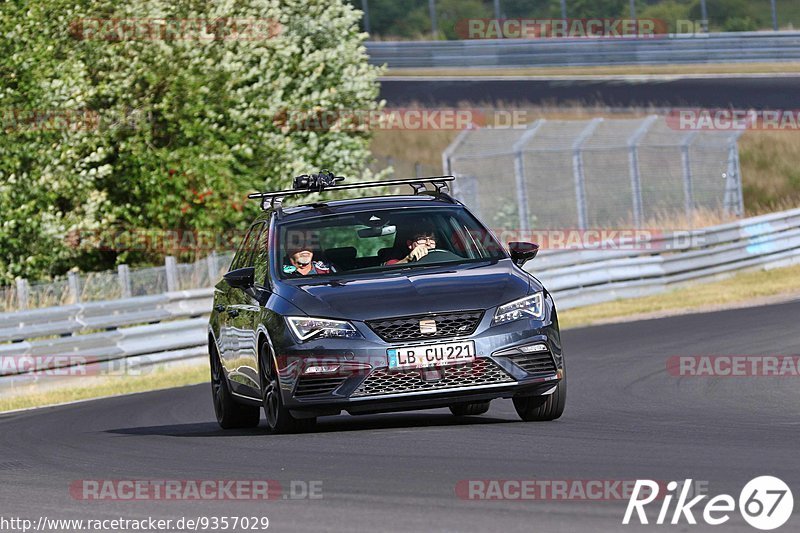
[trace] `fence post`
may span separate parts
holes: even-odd
[[[368,0],[362,0],[362,10],[364,14],[364,29],[366,33],[371,33],[370,16],[369,11]]]
[[[779,29],[777,11],[776,4],[776,0],[771,0],[771,9],[772,21],[773,31],[778,31]]]
[[[443,175],[453,175],[451,157],[453,153],[464,141],[467,135],[473,130],[471,126],[462,130],[448,147],[444,151],[442,154],[442,161]],[[462,199],[459,178],[452,183],[451,191],[454,197]]]
[[[209,278],[209,281],[212,286],[216,284],[217,277],[219,276],[219,272],[218,259],[216,251],[212,251],[206,258],[207,265]]]
[[[433,39],[437,41],[438,35],[438,27],[437,14],[436,9],[435,0],[429,0],[429,12],[431,24],[431,34]]]
[[[178,291],[178,281],[177,264],[175,256],[165,256],[165,266],[167,287],[167,291],[169,292]]]
[[[519,225],[519,231],[528,231],[530,228],[530,217],[525,174],[524,157],[524,147],[536,133],[546,121],[546,119],[539,119],[530,125],[520,138],[512,147],[514,154],[514,166],[516,185]]]
[[[29,285],[26,279],[22,278],[16,278],[17,304],[18,310],[25,310],[29,308]]]
[[[128,265],[124,264],[120,264],[118,267],[118,281],[120,288],[122,298],[128,298],[132,297],[132,289],[130,275],[130,270]]]
[[[603,120],[603,118],[594,118],[584,129],[575,140],[572,146],[573,154],[573,170],[577,212],[578,215],[579,229],[584,230],[587,226],[587,220],[588,218],[585,191],[585,179],[582,155],[582,147],[584,143],[592,134],[597,127]]]
[[[745,215],[743,196],[743,182],[740,163],[740,156],[738,148],[738,144],[735,140],[734,145],[735,165],[737,184],[737,214],[740,218]],[[738,136],[736,138],[738,142]]]
[[[68,287],[70,295],[71,303],[81,303],[81,293],[80,280],[78,272],[74,271],[69,271],[67,274],[68,283]]]
[[[696,131],[688,133],[681,143],[681,157],[684,188],[684,198],[687,221],[691,226],[691,217],[694,206],[692,175],[689,149],[691,144],[697,135]]]
[[[640,168],[638,154],[638,144],[641,139],[647,132],[652,124],[659,117],[656,115],[651,115],[645,119],[628,140],[629,158],[629,168],[631,183],[634,225],[639,228],[643,222],[643,202],[642,197]]]
[[[702,33],[708,33],[708,14],[706,0],[700,0],[701,8],[701,29]]]
[[[727,169],[724,177],[725,181],[724,200],[724,210],[727,214],[732,213],[737,216],[741,216],[743,207],[740,202],[742,197],[741,184],[741,177],[738,170],[738,158],[739,160],[737,141],[739,134],[729,137]]]
[[[422,175],[422,167],[421,163],[417,162],[415,162],[415,177],[421,177]]]

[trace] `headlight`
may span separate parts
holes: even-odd
[[[498,307],[493,320],[493,325],[501,324],[522,318],[529,317],[539,319],[543,318],[544,313],[543,304],[543,294],[540,292],[530,296],[516,300]]]
[[[312,338],[356,338],[362,336],[350,322],[310,317],[287,317],[287,321],[294,334],[301,342]]]

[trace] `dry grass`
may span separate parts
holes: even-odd
[[[546,76],[626,75],[671,75],[694,74],[773,74],[800,73],[800,62],[766,62],[764,63],[669,65],[629,65],[607,66],[559,67],[507,68],[479,68],[459,69],[455,68],[407,69],[397,68],[388,70],[384,76],[466,76],[470,77],[493,76]]]
[[[207,363],[158,370],[137,376],[127,376],[75,378],[75,382],[43,389],[33,385],[0,397],[0,412],[69,402],[114,395],[171,388],[200,383],[209,381],[209,371]]]
[[[772,297],[782,295],[797,295],[800,291],[800,265],[764,271],[744,272],[722,281],[695,284],[661,294],[639,298],[620,300],[568,310],[559,313],[559,321],[562,328],[572,328],[606,322],[620,318],[661,313],[668,314],[681,314],[691,310],[727,308],[727,306],[751,303],[760,298]]]
[[[800,131],[749,131],[740,138],[740,158],[745,204],[748,213],[759,213],[787,209],[800,205]]]

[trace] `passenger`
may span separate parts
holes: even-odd
[[[332,271],[330,266],[322,261],[313,261],[314,252],[310,248],[312,247],[305,245],[299,245],[289,250],[288,256],[289,260],[289,265],[284,265],[283,270],[285,274],[306,276],[311,275],[328,274]]]

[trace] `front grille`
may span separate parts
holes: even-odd
[[[304,397],[316,396],[329,394],[345,381],[346,376],[304,376],[299,381],[295,390],[295,397],[301,398]]]
[[[508,359],[515,364],[527,372],[532,373],[555,372],[556,368],[555,364],[551,355],[548,351],[543,353],[533,354],[524,354],[509,356]]]
[[[440,390],[452,388],[494,384],[511,383],[516,381],[490,359],[484,358],[479,358],[470,364],[430,369],[403,371],[390,371],[386,368],[375,369],[350,397],[359,397],[390,394]],[[436,373],[440,378],[433,380],[425,380],[422,374]]]
[[[385,341],[397,342],[470,335],[475,331],[483,315],[483,311],[468,311],[464,312],[444,313],[432,315],[419,315],[378,320],[366,321],[370,328]],[[436,331],[432,333],[422,333],[420,326],[421,320],[434,320],[436,324]]]

